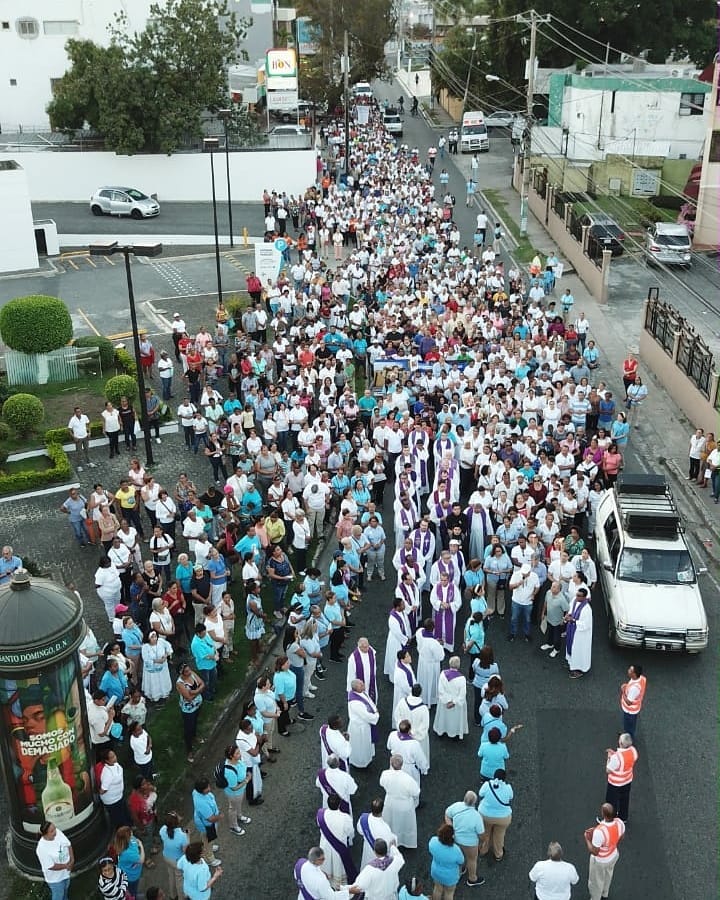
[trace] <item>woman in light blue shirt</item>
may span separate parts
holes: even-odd
[[[491,846],[494,857],[497,862],[503,859],[505,834],[511,822],[512,816],[511,804],[514,796],[512,787],[505,782],[506,773],[504,769],[496,769],[492,779],[487,781],[480,787],[479,794],[480,799],[478,809],[483,818],[485,825],[485,831],[480,841],[479,855],[486,856]]]
[[[610,434],[613,441],[619,448],[623,448],[627,446],[629,436],[630,426],[626,419],[626,414],[619,412],[611,427]]]
[[[159,833],[162,844],[162,856],[168,870],[169,883],[175,886],[174,895],[181,897],[183,893],[183,877],[177,865],[179,860],[183,855],[189,843],[189,839],[187,831],[181,828],[179,818],[176,812],[168,812],[165,818],[165,823],[160,829]]]
[[[453,896],[445,890],[456,886],[460,879],[460,871],[464,861],[464,856],[454,839],[454,830],[452,826],[444,823],[438,829],[436,834],[429,840],[428,847],[432,859],[430,872],[434,883],[433,896],[437,895],[438,897]]]
[[[291,702],[295,699],[297,688],[297,681],[296,676],[290,669],[290,662],[287,656],[281,656],[276,659],[273,680],[274,693],[280,712],[278,723],[278,729],[281,736],[289,736],[288,725],[293,723],[289,711]]]
[[[185,853],[178,862],[178,867],[183,877],[183,893],[187,900],[210,900],[212,892],[212,887],[222,875],[222,869],[218,866],[211,876],[209,866],[202,857],[203,842],[193,842],[186,848]]]

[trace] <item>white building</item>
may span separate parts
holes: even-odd
[[[677,75],[658,77],[655,73],[637,72],[630,74],[554,74],[549,76],[547,145],[558,145],[558,132],[563,133],[562,154],[573,160],[602,160],[609,154],[638,155],[682,159],[697,159],[701,154],[710,114],[710,85],[683,74],[679,70]],[[543,128],[536,128],[533,136],[539,148],[543,145]]]
[[[68,60],[64,46],[69,38],[86,39],[101,45],[109,44],[108,28],[120,11],[125,14],[130,32],[142,31],[146,24],[151,0],[4,0],[0,5],[0,129],[5,132],[48,130],[49,122],[45,109],[52,97],[53,85],[68,69]],[[251,61],[263,55],[271,43],[271,16],[257,16],[244,45]],[[250,0],[231,0],[230,7],[238,16],[250,16]]]

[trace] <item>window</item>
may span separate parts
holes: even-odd
[[[705,95],[704,93],[681,93],[679,115],[682,116],[703,115]]]
[[[29,39],[33,39],[37,37],[39,33],[39,26],[37,21],[31,18],[23,18],[17,20],[16,27],[18,35],[22,38]]]
[[[9,82],[10,86],[17,86],[17,80],[14,78],[10,78]]]
[[[49,20],[43,21],[43,28],[44,34],[49,36],[54,35],[76,35],[79,29],[79,25],[77,21]]]
[[[2,21],[1,26],[2,24],[2,30],[6,31],[11,29],[10,28],[10,22],[8,21]]]
[[[61,78],[50,78],[50,82],[51,94],[54,98],[56,95],[62,80]]]

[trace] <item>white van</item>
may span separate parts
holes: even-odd
[[[657,222],[647,230],[645,248],[648,265],[659,263],[669,265],[675,265],[690,266],[692,261],[691,252],[691,241],[690,234],[686,225],[678,223]]]
[[[469,111],[464,113],[462,123],[460,135],[460,149],[461,153],[472,152],[485,152],[489,151],[489,140],[487,127],[483,112],[479,111]]]

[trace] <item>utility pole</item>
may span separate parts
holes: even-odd
[[[530,12],[530,24],[531,28],[526,105],[527,121],[523,136],[523,172],[521,196],[520,227],[521,236],[527,236],[528,216],[528,200],[530,184],[530,158],[534,97],[534,87],[536,60],[537,23],[538,19],[537,12],[533,8]]]
[[[346,178],[349,173],[349,149],[350,145],[349,124],[350,120],[349,109],[349,36],[346,28],[344,31],[343,56],[344,101],[344,123],[345,145],[345,170]]]

